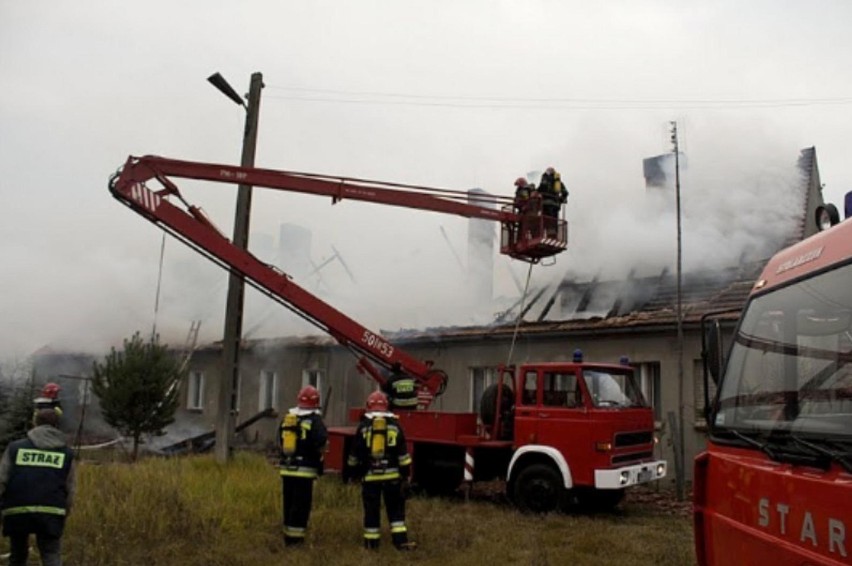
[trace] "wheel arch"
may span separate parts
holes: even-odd
[[[562,477],[564,489],[571,489],[573,486],[573,480],[570,468],[568,464],[560,451],[550,446],[538,445],[527,445],[517,450],[512,456],[507,472],[507,483],[511,486],[515,480],[519,472],[525,467],[535,463],[544,463],[554,466]]]

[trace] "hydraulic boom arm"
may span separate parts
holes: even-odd
[[[381,383],[385,380],[376,366],[387,368],[397,363],[434,397],[441,394],[446,386],[447,377],[445,373],[395,347],[379,334],[371,331],[292,282],[289,276],[237,246],[224,236],[199,208],[187,202],[170,178],[175,177],[263,187],[332,197],[333,203],[345,198],[493,220],[502,223],[501,251],[513,257],[534,263],[564,250],[566,246],[565,222],[554,218],[550,224],[533,210],[522,217],[515,213],[505,198],[477,194],[473,202],[466,193],[353,179],[212,164],[196,163],[149,156],[139,158],[130,156],[120,171],[110,179],[109,188],[115,198],[223,267],[240,273],[251,285],[327,333],[359,357],[358,367]],[[149,188],[149,181],[157,181],[161,188]]]

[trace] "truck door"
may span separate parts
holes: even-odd
[[[523,369],[521,388],[517,396],[515,411],[514,436],[517,447],[538,443],[538,416],[540,392],[538,373],[535,369]]]
[[[568,458],[568,453],[578,453],[589,441],[588,426],[583,399],[577,375],[574,370],[545,370],[539,371],[530,369],[525,371],[523,378],[523,388],[516,409],[515,438],[518,445],[539,444],[556,447]]]
[[[590,442],[589,426],[578,376],[574,370],[544,371],[541,376],[542,401],[538,414],[538,443],[557,448],[563,454],[570,467],[572,463],[570,455],[586,453]]]

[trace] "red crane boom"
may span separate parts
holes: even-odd
[[[332,203],[347,199],[432,211],[497,221],[502,224],[501,253],[533,263],[564,251],[567,246],[567,227],[564,220],[542,216],[539,201],[534,198],[523,215],[514,212],[509,198],[496,196],[340,177],[176,160],[153,156],[136,157],[130,156],[122,168],[110,179],[109,188],[113,196],[136,212],[217,263],[242,275],[249,284],[329,334],[359,357],[358,367],[383,384],[384,378],[375,365],[387,368],[397,363],[418,381],[429,398],[442,394],[448,378],[445,373],[395,347],[381,335],[368,329],[294,283],[289,276],[232,243],[207,217],[200,208],[187,202],[171,178],[183,178],[252,186],[332,197]],[[156,181],[161,187],[148,187],[150,181]]]

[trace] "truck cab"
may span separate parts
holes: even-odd
[[[723,356],[721,325],[725,313],[718,313],[705,320],[705,393],[709,431],[707,449],[696,457],[694,468],[694,526],[697,563],[703,566],[729,563],[733,555],[746,564],[852,564],[852,221],[847,220],[776,254],[765,266],[738,321],[727,354]]]
[[[632,367],[625,364],[590,364],[577,361],[524,364],[515,370],[515,392],[511,436],[515,450],[508,471],[510,493],[519,505],[534,510],[551,506],[550,500],[563,503],[573,500],[587,507],[610,507],[620,502],[627,487],[664,478],[667,467],[665,461],[653,459],[655,443],[653,412],[646,403],[636,382]],[[540,479],[532,483],[529,479],[531,465],[539,470]],[[548,485],[547,475],[557,479],[557,485]]]
[[[412,481],[427,493],[448,494],[482,481],[504,481],[508,498],[524,512],[546,513],[575,504],[588,509],[608,509],[619,503],[629,487],[662,479],[667,471],[666,461],[653,458],[655,444],[653,411],[645,402],[637,385],[632,367],[626,364],[588,364],[581,361],[545,362],[500,367],[501,380],[484,391],[479,414],[420,410],[397,413],[413,458]],[[330,445],[326,463],[328,469],[340,471],[346,480],[345,461],[355,426],[330,427]],[[349,420],[355,425],[364,409],[352,409]]]

